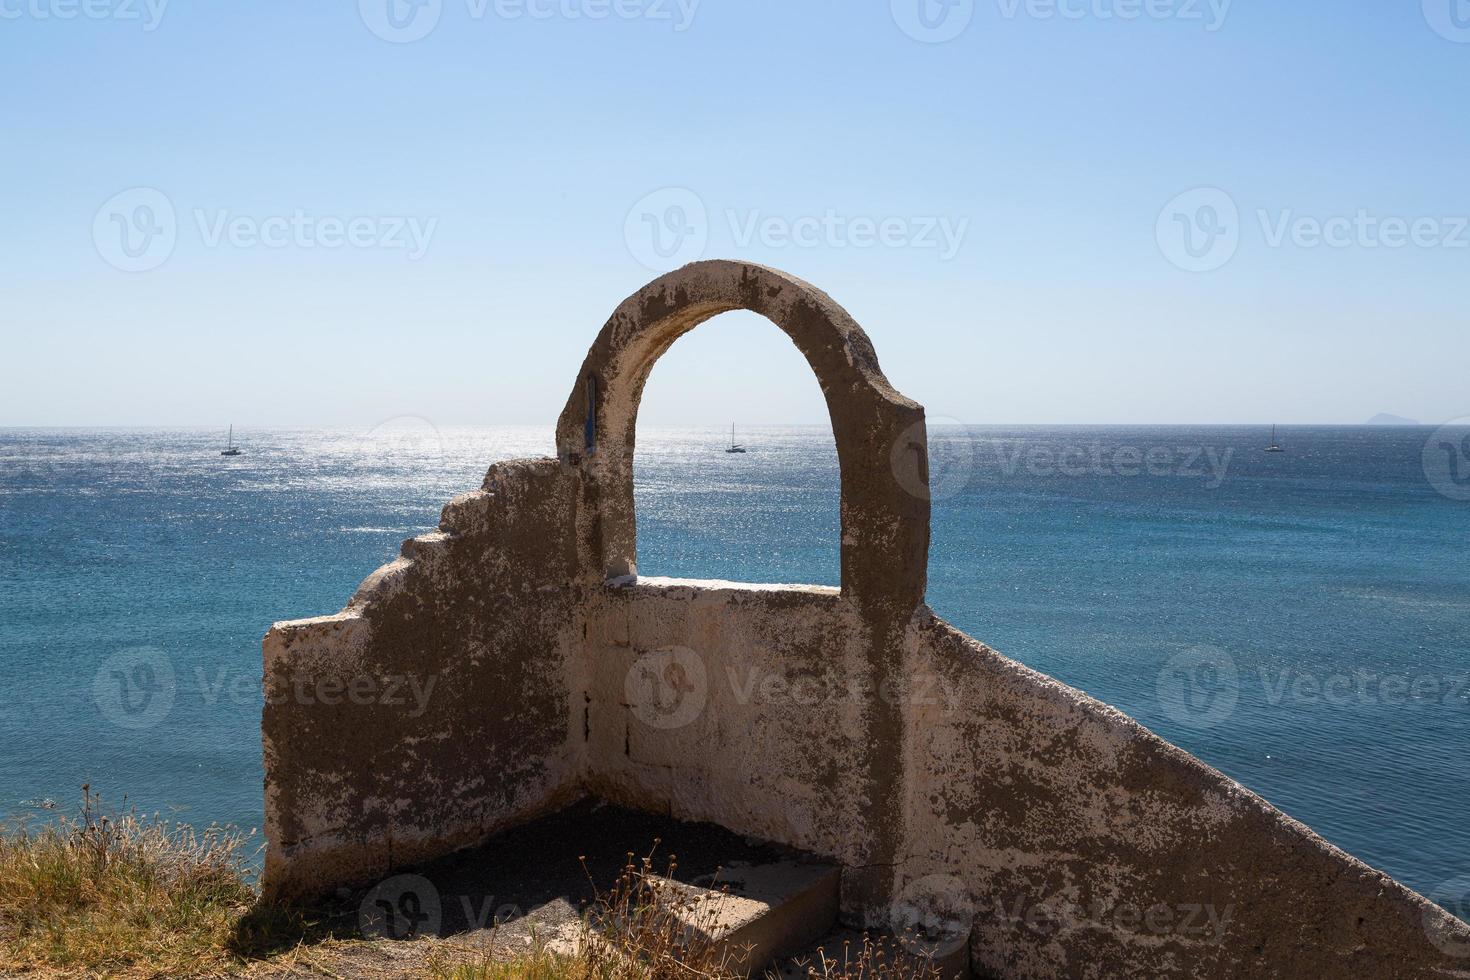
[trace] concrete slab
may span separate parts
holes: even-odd
[[[807,945],[835,925],[839,904],[840,868],[835,865],[807,860],[785,860],[768,863],[734,862],[717,876],[683,889],[688,904],[680,916],[709,940],[725,948],[732,966],[747,974],[758,973],[775,960]]]

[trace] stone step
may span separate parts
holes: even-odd
[[[766,863],[733,861],[716,875],[704,876],[693,884],[664,881],[676,898],[677,914],[689,930],[723,951],[728,966],[746,975],[759,974],[783,957],[808,946],[834,927],[838,911],[840,870],[836,865],[804,860],[788,860]]]

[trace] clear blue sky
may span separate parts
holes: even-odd
[[[618,301],[652,277],[643,213],[682,227],[661,188],[692,190],[706,257],[739,257],[782,267],[827,289],[869,329],[890,379],[939,417],[971,422],[1359,422],[1382,410],[1435,423],[1470,414],[1470,231],[1455,227],[1470,214],[1470,42],[1446,1],[1236,0],[1220,18],[1207,0],[1152,0],[1156,14],[1122,20],[1131,0],[1062,0],[1069,17],[1013,0],[927,7],[935,32],[965,26],[951,41],[931,44],[913,0],[700,0],[623,0],[429,0],[423,9],[388,0],[269,0],[222,4],[154,0],[87,0],[91,13],[64,20],[83,0],[0,0],[0,216],[0,316],[5,366],[0,425],[360,425],[407,413],[447,423],[551,423],[587,346]],[[681,341],[653,375],[646,422],[822,422],[821,396],[794,349],[770,325],[732,315]],[[1227,222],[1238,240],[1219,269],[1185,271],[1166,205],[1194,188],[1219,188],[1240,213],[1211,222],[1198,197],[1183,199],[1200,235]],[[1357,215],[1425,224],[1424,244],[1393,248],[1356,234],[1344,248],[1271,240],[1278,222]],[[175,212],[173,245],[156,268],[120,272],[119,236],[140,213],[136,187],[160,192]],[[862,247],[851,225],[794,245],[780,234],[826,217],[896,223],[891,243]],[[365,246],[310,246],[276,220],[300,213],[314,235],[363,216]],[[431,229],[424,249],[380,247],[401,217]],[[965,229],[956,249],[916,247],[935,218]],[[408,44],[381,39],[396,23],[427,35]],[[250,232],[288,236],[267,248]],[[774,231],[746,237],[752,217]]]

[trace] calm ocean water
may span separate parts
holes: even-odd
[[[1436,493],[1420,458],[1430,429],[1283,428],[1284,454],[1266,454],[1260,428],[940,428],[932,435],[936,497],[928,599],[939,614],[1007,654],[1111,703],[1259,793],[1351,853],[1427,893],[1470,869],[1470,503]],[[550,428],[441,429],[403,418],[370,430],[237,431],[247,455],[222,460],[218,433],[187,430],[0,430],[0,759],[0,816],[34,815],[45,798],[72,809],[81,782],[191,821],[257,826],[261,818],[259,639],[270,621],[338,611],[362,578],[395,555],[401,539],[434,527],[443,501],[477,485],[489,461],[547,452]],[[722,454],[726,431],[639,429],[640,570],[648,574],[837,584],[838,516],[836,455],[826,428],[743,429],[749,455]],[[173,690],[171,704],[120,712],[117,670],[157,665],[156,688]]]

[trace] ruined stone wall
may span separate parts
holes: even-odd
[[[1000,977],[1231,976],[1469,977],[1470,927],[1328,844],[1232,781],[1103,704],[1003,657],[941,622],[922,603],[928,540],[927,449],[921,409],[888,386],[865,335],[831,299],[792,277],[752,265],[703,262],[650,285],[618,308],[589,354],[557,428],[557,458],[494,465],[480,490],[450,502],[437,532],[405,543],[402,559],[373,574],[340,615],[274,626],[265,641],[266,889],[277,896],[319,893],[473,844],[495,831],[588,793],[806,849],[842,862],[842,915],[851,925],[923,926],[967,944],[975,968]],[[681,334],[713,314],[738,307],[765,313],[806,355],[829,401],[842,472],[842,589],[638,579],[632,500],[633,441],[638,400],[653,362]]]
[[[976,968],[1001,977],[1032,978],[1091,976],[1400,977],[1470,976],[1470,964],[1447,954],[1446,936],[1470,932],[1418,895],[1332,846],[1229,778],[1154,735],[1118,711],[994,652],[923,610],[909,633],[906,673],[933,680],[942,697],[907,702],[905,834],[898,865],[897,902],[972,924],[971,959]]]
[[[274,625],[264,642],[266,700],[263,719],[266,777],[267,890],[279,896],[320,893],[343,882],[368,880],[396,867],[477,842],[490,832],[573,798],[581,792],[581,706],[573,703],[582,636],[582,589],[575,584],[569,479],[554,459],[493,466],[482,489],[448,503],[438,532],[405,542],[402,558],[372,574],[340,615]]]
[[[589,749],[588,786],[593,793],[637,807],[666,810],[680,819],[713,821],[748,835],[787,843],[858,866],[867,864],[873,840],[865,820],[867,705],[861,697],[832,698],[829,685],[838,679],[858,683],[873,673],[858,623],[834,589],[646,580],[605,589],[589,617],[588,668]]]

